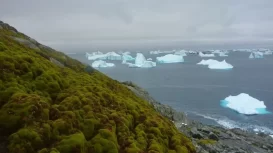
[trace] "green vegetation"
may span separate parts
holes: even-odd
[[[205,145],[212,144],[212,145],[217,143],[217,141],[210,139],[200,139],[199,142],[200,144]]]
[[[128,89],[123,85],[117,81],[111,79],[90,67],[84,65],[77,61],[72,59],[60,52],[57,52],[36,42],[32,41],[39,49],[31,48],[13,39],[13,37],[17,37],[30,40],[30,38],[14,30],[10,32],[10,28],[3,27],[0,31],[0,127],[1,138],[7,137],[8,144],[7,148],[9,153],[87,153],[140,153],[144,152],[153,153],[193,153],[195,150],[190,140],[176,129],[172,122],[155,111],[152,106],[145,101],[136,96]],[[50,60],[52,58],[57,60],[65,66],[63,67],[56,64]]]

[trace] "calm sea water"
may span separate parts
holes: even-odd
[[[257,129],[269,133],[273,133],[273,114],[247,116],[243,115],[226,108],[220,107],[220,101],[230,95],[237,95],[241,93],[247,93],[251,96],[260,100],[264,101],[269,111],[273,112],[273,55],[268,55],[263,59],[248,59],[249,53],[237,52],[233,52],[227,57],[216,57],[212,59],[222,60],[224,59],[235,67],[231,70],[211,70],[204,66],[196,65],[202,58],[195,55],[191,55],[184,57],[185,62],[177,64],[158,64],[157,67],[149,69],[133,68],[129,68],[125,65],[121,65],[121,61],[115,62],[116,66],[117,67],[100,69],[99,70],[112,78],[121,81],[132,81],[145,89],[157,100],[164,104],[167,104],[173,107],[177,110],[186,112],[189,118],[197,120],[207,124],[220,125],[230,128]],[[83,62],[91,64],[93,62],[87,60],[84,53],[80,54],[74,54],[70,56]],[[145,54],[146,58],[152,57],[154,61],[156,56],[161,56],[164,54],[155,55]],[[133,52],[132,56],[136,56]]]

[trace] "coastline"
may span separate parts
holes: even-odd
[[[138,96],[144,99],[150,103],[160,114],[166,117],[171,120],[180,131],[190,138],[195,146],[198,153],[256,153],[273,153],[273,140],[272,136],[261,133],[263,132],[256,133],[244,130],[237,128],[230,129],[226,128],[220,126],[206,125],[200,122],[189,119],[185,113],[177,111],[168,105],[164,105],[158,102],[150,96],[148,92],[143,89],[135,84],[131,82],[121,82]]]

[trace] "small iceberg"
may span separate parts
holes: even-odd
[[[252,52],[249,56],[250,59],[257,58],[263,58],[263,53],[261,52]]]
[[[220,52],[219,55],[220,57],[224,57],[229,56],[223,52]]]
[[[181,51],[176,51],[174,54],[174,55],[187,56],[186,52],[188,51],[185,50],[179,50]]]
[[[102,60],[96,60],[98,61],[94,61],[92,64],[92,67],[95,68],[104,68],[109,67],[113,67],[116,65],[113,63],[108,63]]]
[[[135,64],[131,63],[127,63],[129,67],[133,67],[144,68],[151,68],[156,66],[156,63],[151,61],[147,61],[143,54],[141,53],[137,53],[136,59],[135,60]]]
[[[220,62],[221,61],[213,60],[214,59],[211,59],[207,60],[203,60],[196,64],[201,65],[207,65],[209,69],[232,69],[233,67],[232,65],[228,63],[224,60]]]
[[[156,58],[156,59],[158,63],[177,63],[184,62],[183,56],[180,55],[168,54],[167,55],[159,57]]]
[[[228,63],[224,60],[221,62],[213,63],[208,65],[208,68],[211,69],[231,69],[234,67],[232,65]]]
[[[215,55],[213,54],[205,54],[201,52],[199,52],[199,56],[202,57],[215,57]]]
[[[110,60],[122,60],[122,56],[114,52],[110,52],[106,54],[107,59]]]
[[[148,58],[147,61],[152,61],[152,58]]]
[[[254,98],[245,93],[242,93],[236,96],[229,96],[223,100],[221,102],[221,106],[229,108],[241,114],[251,115],[262,114],[268,114],[272,112],[267,111],[264,102]]]

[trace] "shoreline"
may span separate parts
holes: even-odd
[[[150,96],[148,92],[143,89],[135,84],[129,81],[125,82],[122,82],[126,87],[132,91],[138,96],[144,99],[148,102],[162,115],[170,119],[179,130],[191,139],[196,148],[197,153],[231,153],[256,153],[254,152],[263,153],[273,153],[273,136],[266,134],[262,132],[253,132],[237,128],[227,128],[223,126],[208,125],[188,118],[188,117],[185,113],[177,111],[171,107],[167,105],[162,104],[158,102]]]

